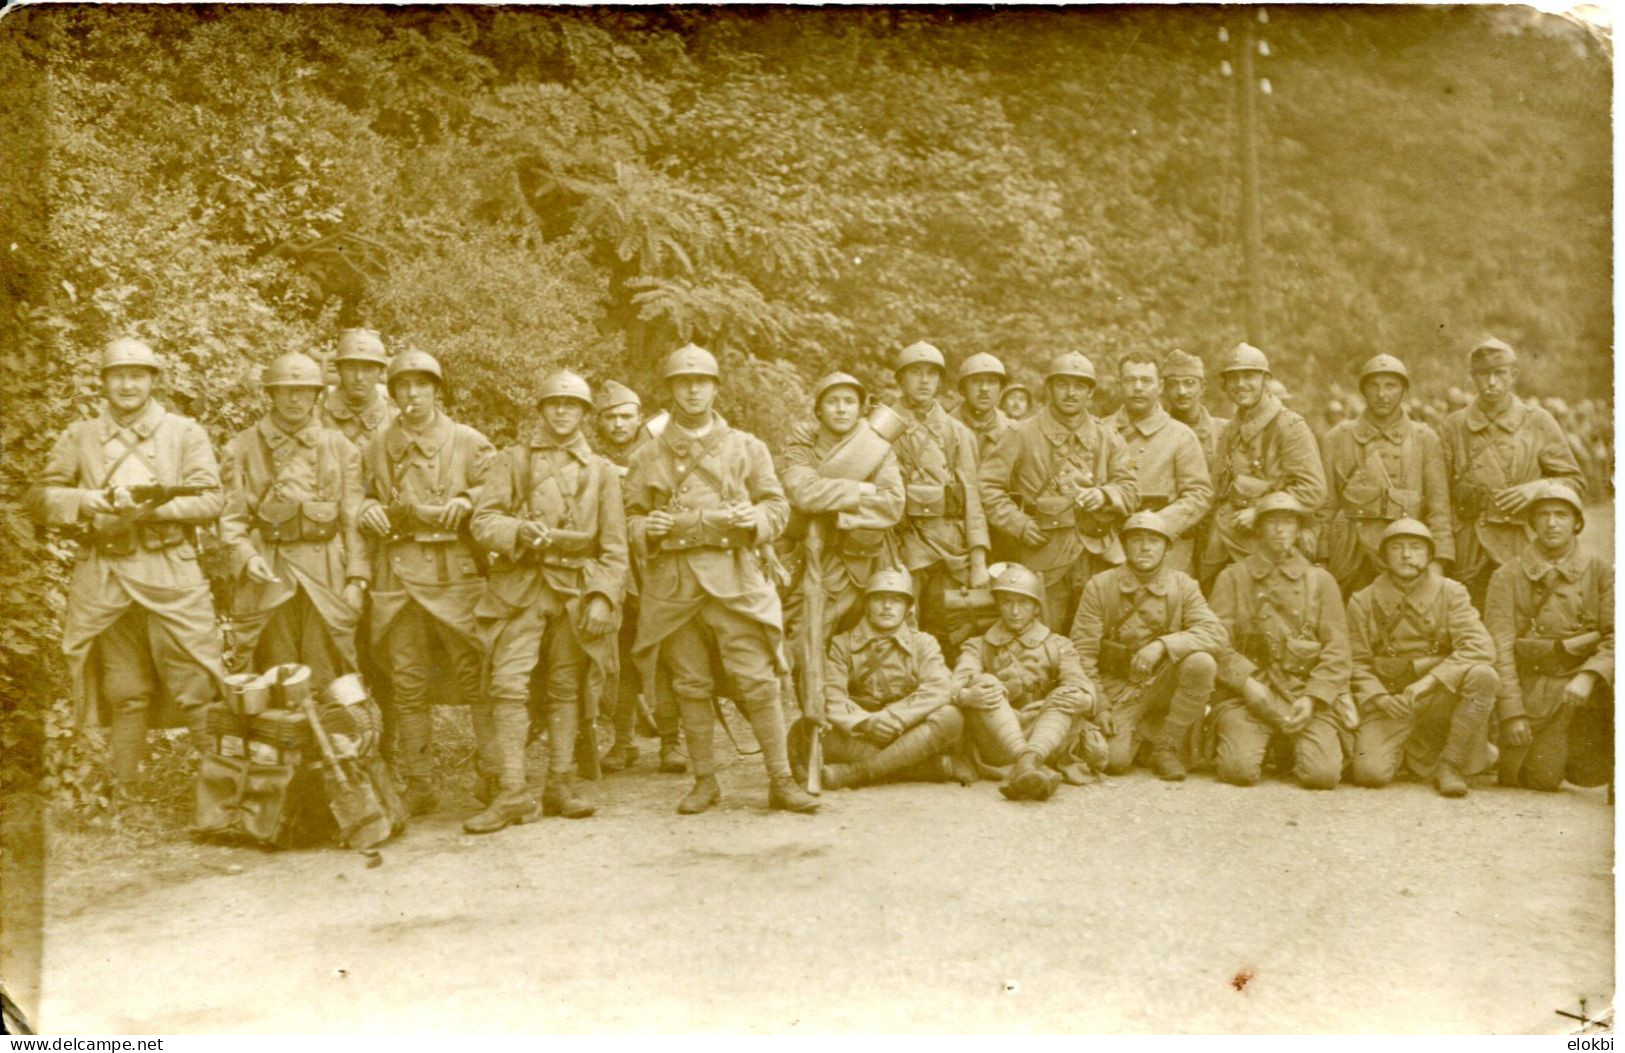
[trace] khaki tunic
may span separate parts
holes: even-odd
[[[1005,686],[1011,708],[1017,711],[1056,711],[1072,716],[1090,717],[1095,711],[1096,695],[1071,641],[1036,619],[1017,637],[999,621],[985,635],[970,640],[962,650],[953,673],[956,684],[963,685],[985,671],[992,674]]]
[[[1324,470],[1331,493],[1322,514],[1321,548],[1327,567],[1345,590],[1361,587],[1381,570],[1380,535],[1393,520],[1409,517],[1426,523],[1435,540],[1435,558],[1449,563],[1455,559],[1455,544],[1449,497],[1449,483],[1441,441],[1428,425],[1411,420],[1402,409],[1397,419],[1384,429],[1367,414],[1334,426],[1325,436],[1323,450]]]
[[[1555,717],[1563,702],[1565,684],[1578,672],[1590,670],[1611,688],[1614,674],[1614,640],[1613,567],[1606,561],[1583,554],[1578,547],[1554,563],[1544,559],[1532,543],[1517,558],[1496,570],[1489,584],[1484,621],[1495,645],[1496,665],[1501,681],[1496,713],[1501,721],[1523,716],[1537,722]],[[1592,631],[1602,634],[1597,650],[1567,673],[1550,677],[1519,669],[1514,653],[1517,639],[1561,640]]]
[[[890,633],[878,633],[866,620],[830,641],[825,660],[825,714],[831,725],[852,736],[860,724],[876,713],[889,710],[902,719],[905,730],[918,724],[951,701],[952,679],[936,639],[905,624]]]
[[[905,515],[896,528],[902,562],[913,573],[941,563],[958,583],[964,584],[968,579],[970,549],[988,549],[989,537],[977,480],[976,439],[964,425],[953,418],[935,401],[923,415],[917,415],[900,401],[891,406],[905,421],[906,429],[893,446],[906,492],[921,493],[921,488],[957,487],[963,496],[964,511],[955,517]]]
[[[341,594],[347,579],[371,580],[371,569],[367,550],[357,526],[362,497],[360,456],[355,446],[340,433],[313,420],[295,434],[284,431],[269,415],[228,441],[221,466],[228,500],[220,521],[221,540],[230,550],[232,571],[236,578],[232,616],[238,653],[246,662],[277,608],[294,599],[302,588],[321,618],[335,647],[353,670],[356,663],[355,634],[360,612],[346,605]],[[319,517],[331,513],[336,521],[334,535],[326,540],[266,541],[258,524],[257,514],[263,501],[286,502],[300,506],[299,520],[313,510]],[[257,555],[264,558],[279,581],[261,584],[243,574],[248,562]]]
[[[75,716],[81,722],[110,719],[101,702],[100,678],[88,674],[96,640],[129,608],[137,605],[162,624],[187,659],[204,668],[222,691],[224,675],[219,634],[208,584],[197,563],[191,527],[214,522],[224,504],[217,463],[205,430],[193,420],[167,411],[154,400],[128,426],[121,426],[107,408],[96,418],[73,423],[56,439],[32,496],[38,516],[47,526],[76,527],[86,523],[80,512],[86,493],[113,485],[200,485],[212,488],[202,495],[174,499],[154,511],[142,529],[160,548],[149,548],[138,542],[132,554],[116,557],[87,541],[81,541],[69,584],[62,642],[76,699]],[[196,705],[211,699],[155,700],[153,712],[168,722],[180,722],[180,716],[161,704],[164,700]],[[97,515],[95,525],[110,525],[111,518]]]
[[[377,393],[372,401],[359,411],[353,410],[337,387],[328,390],[320,405],[321,424],[340,432],[359,449],[363,449],[374,436],[394,422],[399,412],[398,407],[381,393]]]
[[[1220,437],[1215,474],[1215,505],[1213,525],[1203,557],[1204,573],[1211,574],[1228,562],[1244,558],[1253,551],[1254,531],[1242,528],[1237,519],[1238,514],[1267,492],[1290,492],[1311,515],[1317,514],[1326,500],[1327,490],[1322,461],[1314,435],[1301,415],[1283,406],[1275,396],[1266,393],[1248,417],[1229,420]],[[1306,529],[1298,542],[1307,556],[1315,552],[1313,531]]]
[[[1446,416],[1442,430],[1446,473],[1451,485],[1455,535],[1455,577],[1467,582],[1494,566],[1511,562],[1524,548],[1528,539],[1524,516],[1503,517],[1490,507],[1477,508],[1483,494],[1543,478],[1565,479],[1580,496],[1585,494],[1584,476],[1560,427],[1545,409],[1516,399],[1492,421],[1476,397],[1471,404]]]
[[[1329,707],[1348,691],[1351,663],[1346,613],[1335,582],[1325,570],[1313,566],[1298,553],[1278,565],[1259,552],[1225,568],[1218,576],[1211,600],[1212,610],[1228,629],[1234,647],[1220,658],[1218,683],[1231,696],[1229,703],[1239,705],[1241,687],[1250,676],[1266,683],[1285,701],[1307,696]],[[1285,665],[1279,662],[1265,664],[1242,651],[1249,633],[1261,634],[1279,648],[1297,652]]]
[[[1172,417],[1158,404],[1142,421],[1134,422],[1122,408],[1106,420],[1124,440],[1139,496],[1138,508],[1159,512],[1176,538],[1188,537],[1213,506],[1213,490],[1206,453],[1200,440],[1190,428]]]
[[[1003,436],[1016,422],[995,406],[985,418],[979,418],[969,410],[967,403],[961,403],[952,414],[953,419],[964,425],[972,434],[976,441],[976,456],[978,465]]]
[[[1200,652],[1220,657],[1228,648],[1228,632],[1204,599],[1195,580],[1183,572],[1165,567],[1143,582],[1129,566],[1119,566],[1098,574],[1085,587],[1070,634],[1086,677],[1099,688],[1105,701],[1113,706],[1125,704],[1148,685],[1120,677],[1103,675],[1098,666],[1103,639],[1127,646],[1130,656],[1152,641],[1161,640],[1167,651],[1166,664],[1175,665],[1191,654]]]
[[[1224,430],[1230,423],[1229,419],[1216,417],[1211,414],[1205,406],[1199,406],[1196,418],[1193,422],[1185,422],[1196,436],[1206,457],[1210,478],[1216,477],[1218,469],[1219,443]]]

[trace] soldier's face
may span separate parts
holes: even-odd
[[[1530,515],[1536,541],[1544,549],[1555,552],[1566,549],[1577,532],[1578,522],[1573,510],[1565,503],[1557,501],[1536,503]]]
[[[1122,541],[1126,556],[1133,569],[1141,573],[1151,573],[1159,568],[1164,558],[1168,545],[1167,540],[1157,534],[1144,530],[1136,530],[1123,537]]]
[[[821,423],[836,435],[845,435],[856,425],[862,404],[858,392],[851,387],[832,387],[819,398],[816,410],[816,414]]]
[[[1007,630],[1014,634],[1020,634],[1032,623],[1039,610],[1040,604],[1031,598],[1011,593],[1000,592],[996,594],[1001,619]]]
[[[1031,406],[1030,399],[1026,391],[1018,389],[1006,392],[1001,399],[1001,408],[1008,415],[1014,418],[1023,419],[1028,415]]]
[[[432,377],[421,373],[406,373],[397,377],[391,388],[391,394],[403,414],[410,423],[417,425],[427,421],[433,415],[436,397],[437,386]]]
[[[900,595],[881,593],[866,598],[866,615],[872,627],[880,632],[888,632],[895,629],[902,624],[909,606],[909,600]]]
[[[341,392],[348,401],[359,404],[369,401],[384,373],[384,367],[373,362],[346,361],[338,364],[337,371]]]
[[[288,387],[278,386],[270,389],[269,394],[273,416],[281,423],[291,426],[301,426],[309,419],[321,390],[313,387]]]
[[[1472,370],[1471,377],[1478,394],[1488,402],[1498,404],[1511,395],[1518,373],[1516,364],[1479,365]]]
[[[695,417],[702,416],[709,412],[714,401],[718,383],[713,378],[700,376],[677,376],[668,381],[669,390],[678,409],[688,416]]]
[[[1169,377],[1165,382],[1165,390],[1167,394],[1169,407],[1173,412],[1182,416],[1194,415],[1200,404],[1205,385],[1201,377]]]
[[[585,407],[577,400],[565,398],[549,398],[541,401],[541,414],[545,425],[554,438],[562,439],[571,436],[578,430],[585,413]]]
[[[606,409],[598,415],[598,426],[605,438],[618,445],[625,445],[631,441],[641,423],[641,416],[638,405],[627,403]]]
[[[904,368],[896,376],[899,387],[907,401],[917,404],[922,404],[935,398],[940,387],[941,373],[936,367],[928,363],[917,363]]]
[[[1250,409],[1258,404],[1262,397],[1265,388],[1267,377],[1263,372],[1248,370],[1225,373],[1223,379],[1223,385],[1228,396],[1239,409],[1244,410]]]
[[[1122,365],[1119,370],[1119,381],[1125,405],[1134,416],[1142,416],[1150,411],[1161,394],[1162,384],[1156,364],[1135,362]]]
[[[1067,376],[1059,376],[1046,381],[1046,388],[1050,404],[1060,413],[1065,416],[1075,416],[1087,410],[1094,385],[1085,379]]]
[[[966,402],[973,412],[979,415],[988,413],[994,408],[1002,385],[1002,379],[995,374],[975,374],[964,379],[960,386]]]
[[[1400,537],[1389,540],[1383,547],[1383,562],[1390,574],[1401,582],[1415,581],[1426,569],[1430,559],[1430,546],[1419,538]]]
[[[151,397],[155,381],[155,374],[152,370],[139,366],[116,366],[103,372],[102,381],[105,396],[117,413],[128,415],[138,411],[144,407]]]
[[[1266,515],[1257,520],[1256,529],[1268,555],[1276,561],[1282,560],[1291,554],[1297,541],[1301,527],[1298,518],[1295,514],[1278,512]]]
[[[1406,387],[1405,381],[1396,375],[1384,374],[1376,374],[1365,379],[1361,385],[1361,392],[1369,411],[1376,417],[1385,418],[1396,412],[1403,403]]]

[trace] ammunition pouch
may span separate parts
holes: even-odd
[[[1104,677],[1110,677],[1121,680],[1129,680],[1132,659],[1134,652],[1128,645],[1113,640],[1101,639],[1097,660],[1097,671]]]
[[[1416,490],[1393,488],[1375,484],[1363,483],[1345,485],[1341,497],[1341,508],[1348,518],[1388,522],[1396,519],[1419,514],[1421,505],[1421,492]]]
[[[301,538],[306,541],[326,541],[335,537],[338,529],[339,507],[338,502],[320,501],[304,501],[300,507],[300,518]]]
[[[1172,501],[1171,495],[1163,494],[1140,494],[1138,511],[1146,511],[1159,512],[1168,506]]]
[[[1078,515],[1073,499],[1063,495],[1050,495],[1024,500],[1021,506],[1024,512],[1030,516],[1038,528],[1047,532],[1053,532],[1073,529],[1078,523]]]
[[[142,522],[118,532],[94,535],[93,542],[98,552],[105,556],[119,558],[134,555],[138,550],[161,551],[183,544],[187,540],[188,528],[182,524],[174,522]]]
[[[1372,659],[1373,672],[1388,694],[1397,694],[1420,677],[1416,659],[1408,657],[1388,656],[1379,656]]]
[[[1514,643],[1514,655],[1516,666],[1520,673],[1542,676],[1558,677],[1571,675],[1579,670],[1600,644],[1600,635],[1593,633],[1558,640],[1539,638],[1517,638]]]
[[[459,541],[460,535],[457,530],[448,530],[423,518],[417,507],[405,504],[389,506],[388,512],[391,524],[391,541],[409,540],[421,544],[443,544]]]
[[[1275,658],[1270,635],[1254,630],[1243,630],[1235,635],[1234,643],[1236,651],[1261,668],[1270,668],[1274,663]]]
[[[1323,645],[1318,641],[1295,638],[1287,638],[1283,643],[1276,666],[1282,671],[1294,676],[1307,676],[1312,672],[1323,650]]]
[[[956,482],[946,484],[926,483],[913,483],[905,485],[905,515],[910,518],[958,518],[963,516],[965,511],[965,496],[963,486]]]
[[[301,540],[302,532],[300,517],[301,502],[269,499],[261,501],[255,511],[255,523],[262,541],[269,543],[291,542]]]
[[[1080,533],[1092,538],[1103,539],[1111,535],[1126,518],[1113,507],[1108,505],[1099,510],[1077,513],[1077,527]]]
[[[1492,523],[1521,525],[1523,520],[1516,516],[1506,516],[1496,510],[1493,500],[1496,489],[1475,482],[1461,481],[1454,485],[1455,506],[1458,522],[1482,521]]]
[[[887,531],[873,528],[859,528],[840,532],[837,539],[837,549],[841,556],[853,558],[871,558],[879,556],[884,548]]]
[[[672,529],[660,542],[660,547],[663,552],[683,551],[700,548],[735,549],[752,547],[755,542],[755,530],[748,527],[732,527],[717,525],[708,521],[704,513],[694,512],[676,515]]]
[[[1249,475],[1235,475],[1230,481],[1223,499],[1233,507],[1239,509],[1249,507],[1256,501],[1272,491],[1275,487],[1269,480]]]

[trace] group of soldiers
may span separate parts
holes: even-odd
[[[1611,768],[1612,569],[1579,549],[1585,479],[1551,414],[1516,396],[1517,352],[1491,338],[1467,356],[1476,397],[1434,429],[1407,416],[1407,366],[1381,353],[1358,374],[1364,410],[1319,439],[1273,392],[1266,353],[1243,342],[1223,357],[1218,378],[1234,416],[1216,419],[1204,405],[1206,366],[1196,355],[1128,353],[1115,364],[1123,405],[1105,419],[1091,414],[1096,367],[1077,352],[1050,361],[1040,397],[1011,385],[997,357],[974,353],[958,365],[951,411],[944,354],[920,341],[895,356],[896,399],[881,404],[849,373],[826,375],[778,457],[713,409],[722,378],[715,356],[692,343],[669,354],[662,369],[667,409],[647,418],[635,391],[561,371],[543,378],[532,429],[504,451],[445,411],[441,363],[421,349],[388,354],[376,332],[342,332],[331,386],[317,360],[291,351],[263,370],[268,412],[215,456],[203,428],[153,399],[162,365],[148,344],[122,337],[102,353],[103,410],[60,435],[35,496],[41,519],[80,538],[62,635],[83,719],[107,726],[115,785],[132,794],[151,725],[201,727],[227,673],[211,590],[197,562],[198,529],[215,530],[231,556],[232,664],[250,670],[293,661],[311,667],[315,687],[358,669],[386,707],[403,802],[417,816],[439,809],[430,767],[434,702],[461,695],[477,745],[469,832],[492,832],[545,815],[591,816],[577,773],[633,768],[640,715],[660,737],[659,770],[694,776],[678,812],[703,813],[721,798],[712,736],[727,698],[749,722],[766,769],[770,807],[811,813],[816,790],[893,780],[998,781],[1005,797],[1031,800],[1141,764],[1168,781],[1208,764],[1223,781],[1248,786],[1277,766],[1306,787],[1383,786],[1407,768],[1450,797],[1467,793],[1467,777],[1495,768],[1503,785],[1552,790]],[[526,744],[546,729],[546,774],[527,771]],[[593,734],[602,700],[614,738],[601,754]]]

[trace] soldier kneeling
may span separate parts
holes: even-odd
[[[880,569],[871,576],[864,590],[864,618],[857,626],[833,638],[826,654],[824,679],[825,713],[829,728],[824,739],[824,763],[820,773],[823,787],[831,789],[859,786],[888,779],[942,780],[955,774],[948,752],[958,743],[965,723],[960,711],[951,704],[953,680],[934,637],[908,625],[908,613],[914,602],[913,583],[908,571]],[[807,721],[800,721],[791,734],[792,763],[798,779],[805,781],[808,749]]]
[[[954,699],[966,718],[966,743],[982,768],[1009,768],[1000,791],[1009,799],[1048,799],[1063,779],[1058,769],[1072,767],[1071,753],[1091,713],[1094,693],[1070,640],[1052,631],[1038,618],[1046,592],[1038,576],[1024,566],[1007,564],[992,584],[1001,619],[986,634],[966,642],[955,668]]]
[[[1141,511],[1129,517],[1120,532],[1128,563],[1091,578],[1085,586],[1070,634],[1087,677],[1101,688],[1102,698],[1096,721],[1108,737],[1108,774],[1126,773],[1143,744],[1151,744],[1150,765],[1162,780],[1183,780],[1187,766],[1181,754],[1187,730],[1201,721],[1214,686],[1217,665],[1215,656],[1228,648],[1227,631],[1205,601],[1195,580],[1181,571],[1165,567],[1164,559],[1175,538],[1160,513]]]
[[[1381,787],[1393,781],[1403,758],[1421,775],[1431,770],[1440,795],[1462,797],[1469,791],[1463,775],[1488,764],[1487,727],[1499,684],[1490,636],[1471,604],[1466,586],[1428,571],[1434,555],[1434,539],[1426,524],[1406,517],[1386,527],[1378,546],[1384,570],[1373,583],[1353,595],[1348,604],[1348,619],[1353,667],[1350,687],[1361,718],[1354,735],[1353,778],[1360,786]]]

